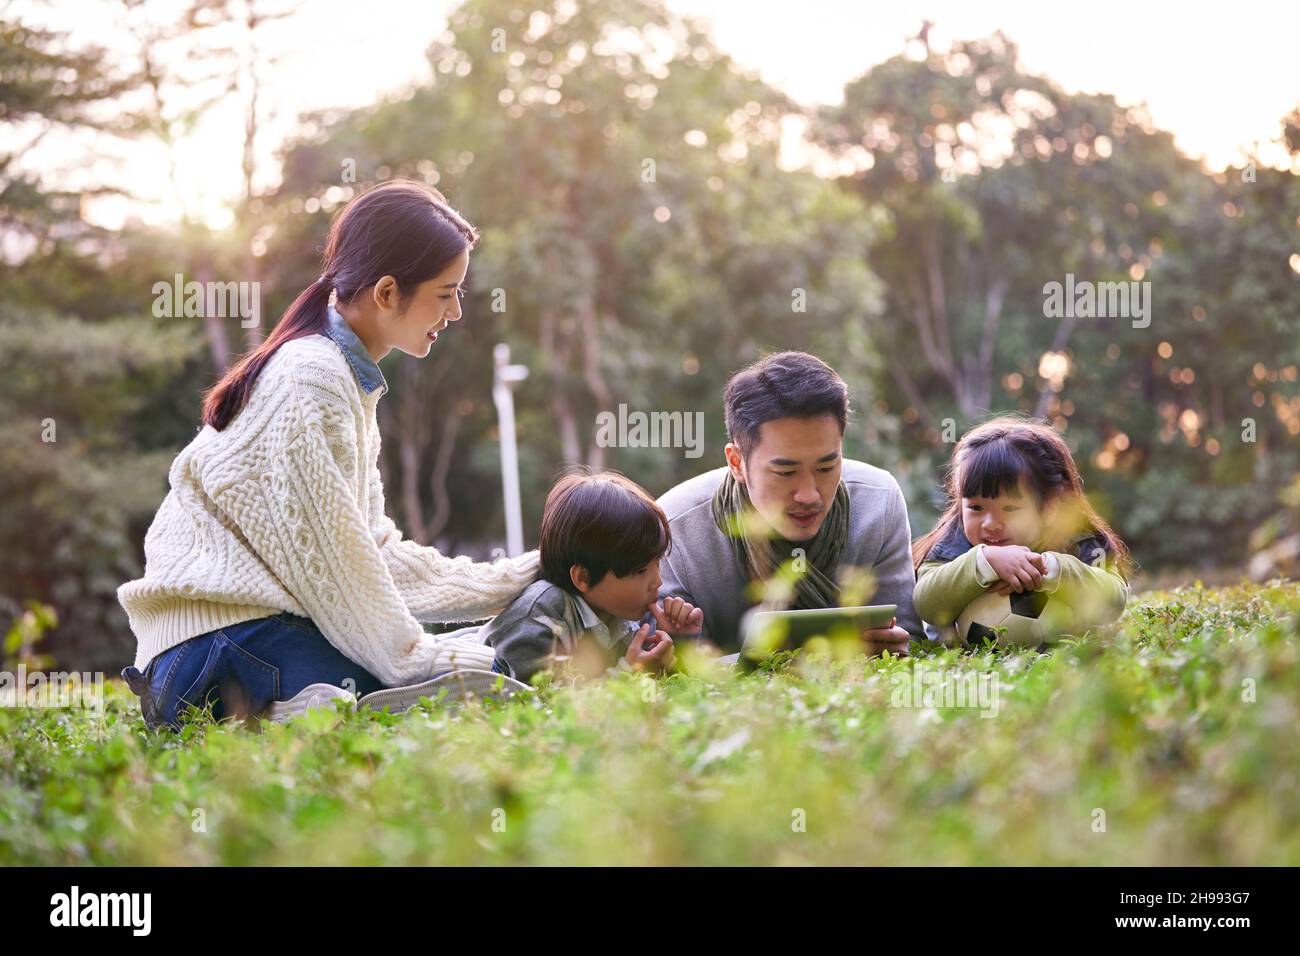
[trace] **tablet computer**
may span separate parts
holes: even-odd
[[[812,638],[824,638],[833,643],[837,641],[859,641],[862,632],[867,629],[889,627],[896,613],[897,605],[884,605],[774,611],[752,609],[746,614],[741,626],[742,644],[737,664],[750,668],[779,651],[800,649]]]

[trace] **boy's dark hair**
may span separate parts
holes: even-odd
[[[595,473],[580,471],[561,477],[552,488],[545,503],[540,539],[541,577],[571,593],[578,593],[570,577],[571,565],[585,568],[593,587],[610,571],[621,578],[662,557],[671,548],[671,534],[666,516],[649,494],[634,482],[615,472]]]
[[[761,425],[766,422],[786,417],[811,418],[829,414],[835,417],[842,435],[846,427],[849,408],[849,390],[839,375],[821,359],[804,352],[787,351],[769,355],[731,377],[724,391],[725,423],[730,440],[736,443],[746,459],[758,442]]]

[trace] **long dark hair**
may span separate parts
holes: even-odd
[[[1132,573],[1133,563],[1127,546],[1087,501],[1079,472],[1066,442],[1053,426],[1034,420],[1012,416],[1000,416],[973,428],[962,437],[955,448],[945,476],[946,509],[933,530],[912,543],[913,567],[918,568],[934,545],[961,519],[962,497],[996,497],[1004,491],[1015,491],[1023,479],[1041,506],[1054,500],[1063,504],[1057,526],[1051,529],[1058,545],[1068,544],[1072,537],[1088,533],[1101,536],[1125,579]]]
[[[420,284],[435,277],[466,249],[475,246],[479,232],[448,204],[441,192],[418,181],[395,180],[376,185],[348,203],[331,225],[324,253],[322,276],[298,295],[265,341],[236,361],[204,396],[202,423],[222,431],[246,404],[256,379],[277,349],[289,341],[321,332],[326,327],[330,292],[336,289],[339,301],[348,303],[387,274],[396,278],[399,302],[405,302]]]

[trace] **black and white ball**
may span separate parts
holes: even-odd
[[[958,618],[956,624],[958,635],[971,647],[982,647],[986,639],[1000,646],[1025,646],[1034,647],[1053,640],[1060,636],[1062,622],[1053,610],[1051,596],[1044,591],[1033,591],[1003,595],[988,591],[970,603]]]

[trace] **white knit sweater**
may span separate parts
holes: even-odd
[[[452,667],[491,668],[492,649],[473,639],[440,639],[423,631],[419,621],[477,621],[495,614],[537,577],[538,553],[486,563],[444,557],[436,550],[405,539],[386,514],[378,464],[380,437],[375,410],[383,388],[364,393],[339,346],[322,334],[287,342],[274,353],[255,382],[247,405],[222,432],[205,425],[171,465],[168,493],[145,537],[145,576],[122,585],[117,592],[138,642],[135,666],[143,669],[154,656],[192,637],[239,622],[286,612],[309,617],[334,646],[388,685],[410,684]]]

